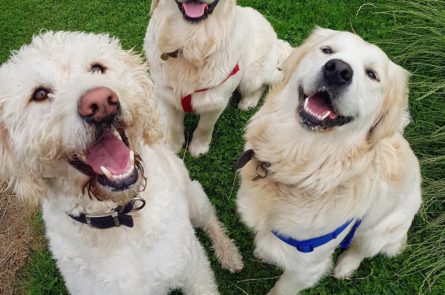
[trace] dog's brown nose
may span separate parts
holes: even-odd
[[[104,87],[98,87],[90,90],[81,97],[79,102],[78,111],[81,116],[85,119],[96,122],[101,122],[117,114],[119,109],[119,99],[117,95],[111,89]]]

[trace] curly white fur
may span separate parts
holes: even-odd
[[[0,152],[1,179],[8,181],[19,197],[35,202],[43,200],[43,217],[51,250],[71,294],[167,294],[172,288],[182,288],[186,294],[218,294],[217,288],[209,262],[202,247],[197,239],[192,225],[202,228],[211,238],[217,255],[224,267],[234,272],[242,268],[241,258],[233,242],[228,238],[200,184],[190,179],[183,163],[168,148],[158,143],[162,137],[160,123],[153,97],[153,87],[147,74],[147,68],[140,57],[122,49],[118,41],[105,35],[70,32],[50,32],[34,37],[30,45],[24,46],[0,67]],[[147,201],[146,209],[133,213],[134,228],[121,227],[104,230],[95,229],[71,219],[67,214],[105,214],[138,192],[139,185],[119,194],[102,189],[102,196],[106,196],[105,202],[90,198],[82,189],[89,179],[67,163],[66,156],[84,150],[94,139],[89,125],[76,113],[79,99],[87,90],[101,86],[111,89],[119,96],[123,120],[132,149],[141,156],[147,180],[146,190],[138,194]],[[40,86],[50,89],[49,99],[42,101],[31,101],[32,93]],[[98,62],[107,69],[103,74],[91,73],[91,66]]]

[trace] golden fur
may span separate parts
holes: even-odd
[[[204,20],[197,22],[186,21],[181,13],[175,0],[153,0],[151,8],[152,14],[147,30],[144,46],[145,55],[149,61],[151,73],[156,86],[157,95],[165,105],[167,125],[167,141],[175,152],[179,152],[185,142],[183,125],[184,113],[181,103],[181,98],[191,94],[193,111],[199,115],[200,119],[189,148],[192,155],[197,156],[208,152],[214,127],[217,120],[227,105],[233,92],[238,88],[243,97],[239,105],[240,109],[249,109],[256,105],[268,85],[274,84],[282,79],[282,74],[277,67],[288,55],[292,49],[288,43],[279,39],[268,21],[259,13],[251,8],[237,6],[235,0],[220,0],[213,12]],[[166,60],[160,58],[163,54],[177,52],[177,57],[171,57]],[[240,72],[229,76],[237,64]],[[206,4],[212,4],[212,0],[203,0]],[[207,91],[195,92],[201,89]]]
[[[313,285],[330,269],[332,253],[345,235],[347,230],[337,239],[307,254],[298,252],[272,235],[272,229],[301,241],[326,234],[350,219],[363,218],[351,248],[341,256],[333,275],[348,278],[364,258],[373,256],[380,252],[393,256],[403,249],[407,231],[420,204],[420,175],[418,162],[402,134],[408,119],[408,73],[390,60],[376,47],[349,33],[317,29],[284,63],[285,81],[274,88],[268,96],[263,107],[251,120],[246,131],[247,148],[253,148],[256,157],[241,170],[242,183],[238,195],[238,208],[244,220],[256,233],[256,253],[260,258],[283,267],[285,272],[269,294],[291,294]],[[332,43],[338,51],[331,58],[341,58],[354,65],[354,84],[342,100],[359,115],[351,123],[324,131],[309,131],[302,126],[297,117],[298,88],[325,57],[318,53],[321,46]],[[360,73],[362,62],[377,67],[381,79],[379,83],[370,82]],[[256,179],[259,161],[271,164],[266,178]],[[369,50],[370,60],[361,55],[361,50]],[[368,101],[374,94],[375,104]]]

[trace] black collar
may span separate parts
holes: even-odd
[[[143,198],[136,197],[131,200],[124,206],[120,206],[113,209],[111,213],[99,215],[90,215],[82,213],[78,216],[74,216],[70,214],[68,214],[71,218],[81,223],[86,224],[94,228],[102,229],[106,229],[116,227],[123,225],[131,228],[134,225],[132,216],[129,213],[141,210],[145,207],[146,202]]]
[[[238,170],[243,168],[247,163],[253,159],[255,159],[258,163],[256,168],[257,176],[252,180],[254,181],[265,178],[268,176],[271,163],[262,161],[257,159],[255,153],[254,149],[250,149],[243,152],[240,157],[236,162],[234,167]]]

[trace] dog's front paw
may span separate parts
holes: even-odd
[[[242,110],[248,110],[253,108],[256,107],[262,96],[266,88],[262,87],[258,89],[257,89],[252,92],[248,93],[242,93],[242,98],[238,105],[238,107]]]
[[[228,270],[232,273],[236,273],[241,271],[242,270],[244,266],[243,264],[242,257],[238,249],[235,245],[232,240],[228,239],[227,240],[226,242],[223,246],[224,249],[220,249],[215,252],[218,252],[217,255],[223,268],[227,269]]]
[[[353,254],[346,252],[345,251],[338,259],[336,265],[334,269],[333,276],[338,279],[350,279],[352,276],[354,272],[359,266],[362,260],[362,259]]]
[[[272,264],[274,263],[272,263],[265,258],[265,254],[264,256],[261,251],[257,249],[255,249],[254,252],[254,257],[260,261],[261,263]]]
[[[266,295],[286,295],[286,293],[280,292],[277,287],[273,287]]]
[[[249,110],[253,108],[258,104],[258,100],[248,98],[244,98],[239,102],[238,107],[238,108],[245,111]]]
[[[201,155],[206,154],[209,150],[210,143],[201,143],[200,141],[192,139],[192,140],[189,146],[189,151],[192,156],[197,157]]]

